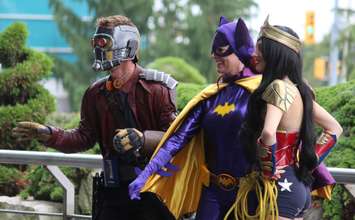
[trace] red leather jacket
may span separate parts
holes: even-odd
[[[107,103],[107,99],[100,91],[106,89],[106,80],[101,79],[91,85],[86,91],[82,99],[81,112],[81,120],[78,128],[70,130],[64,130],[57,128],[51,126],[53,135],[46,145],[66,153],[71,153],[83,151],[93,147],[96,142],[100,144],[101,151],[104,157],[109,156],[113,149],[113,138],[116,129],[121,127],[115,119]],[[153,130],[166,131],[172,121],[174,120],[176,111],[175,105],[171,99],[170,90],[159,82],[143,80],[139,78],[139,74],[144,70],[137,65],[134,78],[128,82],[132,84],[128,93],[128,102],[131,108],[138,127],[141,131],[148,130]]]

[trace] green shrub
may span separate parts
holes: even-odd
[[[69,113],[59,112],[55,112],[51,114],[46,118],[46,123],[57,127],[65,129],[69,129],[77,127],[79,125],[80,115],[79,113]]]
[[[37,145],[33,142],[17,143],[10,134],[12,129],[18,121],[28,120],[43,123],[47,114],[54,111],[55,106],[54,99],[43,87],[39,85],[37,81],[49,75],[52,67],[52,62],[49,57],[42,53],[31,50],[25,47],[27,35],[27,30],[24,24],[20,23],[15,23],[3,31],[5,32],[0,33],[0,55],[6,57],[13,57],[10,59],[0,59],[5,68],[0,75],[0,146],[4,149],[32,149]]]
[[[177,105],[178,111],[181,111],[188,102],[196,95],[208,85],[201,85],[190,83],[179,83],[177,87]]]
[[[318,103],[319,103],[336,118],[343,128],[343,134],[339,139],[337,145],[328,157],[327,156],[326,162],[328,166],[340,167],[345,168],[355,168],[355,80],[342,84],[332,87],[323,87],[316,90],[316,95]]]
[[[33,90],[35,95],[31,98],[24,104],[17,104],[14,106],[0,106],[0,145],[2,149],[25,150],[33,150],[38,149],[39,145],[36,141],[28,142],[29,141],[19,143],[12,137],[11,132],[17,121],[35,121],[43,124],[48,113],[54,111],[54,100],[50,93],[38,84],[33,86]]]
[[[342,126],[344,131],[333,151],[329,155],[325,161],[328,167],[355,168],[355,80],[349,82],[332,87],[324,87],[316,89],[316,95],[318,103],[319,103],[336,118]],[[354,201],[342,185],[337,185],[334,190],[332,196],[332,201],[323,201],[324,215],[324,219],[340,219],[345,220],[350,219],[352,220],[355,215],[354,205]]]
[[[207,82],[206,80],[198,70],[192,66],[182,59],[177,57],[162,57],[164,58],[159,58],[147,65],[147,68],[156,69],[172,75],[174,78],[180,82],[184,82],[200,84],[204,84]]]
[[[54,98],[37,82],[43,78],[50,75],[53,62],[49,57],[42,53],[26,48],[26,42],[28,34],[26,26],[21,23],[14,23],[0,33],[0,61],[4,68],[0,74],[0,148],[4,149],[23,150],[30,150],[39,149],[38,143],[34,141],[27,141],[19,143],[12,137],[11,133],[17,121],[35,121],[43,124],[47,115],[55,109]],[[0,194],[5,195],[12,195],[12,192],[17,192],[23,188],[26,183],[20,178],[24,176],[21,172],[25,170],[25,166],[15,166],[21,170],[17,170],[12,166],[0,166],[1,171],[0,174],[1,178],[6,178],[7,184],[0,186]],[[12,175],[8,174],[10,171]]]
[[[349,193],[344,187],[340,185],[336,185],[334,188],[332,195],[332,200],[330,201],[323,202],[323,207],[324,211],[323,216],[325,219],[334,220],[354,220],[355,216],[355,202],[353,198]]]
[[[0,60],[4,68],[11,67],[15,66],[17,63],[25,58],[25,53],[24,53],[26,41],[28,34],[28,32],[25,26],[21,23],[14,23],[6,29],[1,33],[0,34]]]
[[[21,186],[20,187],[18,183],[24,181],[20,178],[22,178],[21,172],[15,167],[8,165],[6,166],[0,166],[0,194],[3,195],[13,196],[17,195],[19,191]]]
[[[62,188],[55,179],[44,167],[40,166],[36,166],[31,168],[29,172],[26,176],[26,178],[30,183],[21,193],[22,198],[26,198],[30,195],[39,200],[56,201],[62,201],[63,199],[64,192]],[[89,173],[89,169],[83,169],[67,167],[59,167],[62,171],[71,181],[75,187],[76,193],[80,184],[81,179]]]

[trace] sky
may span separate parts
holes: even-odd
[[[252,14],[257,14],[249,22],[249,26],[254,30],[258,31],[268,14],[270,15],[269,19],[269,23],[273,25],[282,25],[291,27],[303,40],[305,31],[305,20],[307,11],[315,11],[315,36],[316,42],[320,42],[326,34],[330,32],[334,17],[334,12],[335,0],[256,0],[256,3],[259,5],[258,9],[253,9]],[[355,0],[338,0],[338,8],[348,8],[349,5],[355,11]],[[344,26],[345,22],[345,18],[340,18],[341,24],[339,25]]]

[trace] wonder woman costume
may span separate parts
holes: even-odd
[[[290,218],[292,219],[302,217],[305,210],[309,208],[311,200],[310,188],[297,178],[295,172],[295,166],[297,166],[297,157],[300,145],[298,137],[298,132],[290,133],[283,131],[276,132],[276,143],[272,145],[266,145],[259,139],[258,141],[259,157],[261,165],[261,175],[253,173],[240,180],[240,187],[235,205],[229,211],[227,216],[233,211],[237,219],[275,219],[279,216]],[[266,103],[271,104],[286,112],[294,100],[297,93],[296,86],[281,80],[274,80],[264,91],[262,98]],[[261,30],[261,36],[277,41],[289,47],[297,53],[301,51],[301,44],[299,40],[287,33],[268,24],[268,20],[266,20]],[[313,174],[317,183],[312,186],[319,191],[315,194],[330,198],[332,185],[336,183],[324,166],[325,165],[319,165]],[[320,164],[325,157],[336,143],[336,136],[324,131],[314,148]],[[256,215],[249,215],[246,211],[247,204],[245,200],[248,196],[248,193],[255,188],[259,202],[258,211]],[[279,179],[276,175],[281,168],[284,172]]]

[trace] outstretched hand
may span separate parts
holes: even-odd
[[[129,194],[131,199],[140,199],[140,192],[150,176],[156,173],[163,176],[169,176],[170,174],[166,171],[162,170],[167,168],[168,169],[177,170],[177,168],[171,164],[170,165],[170,161],[172,157],[168,150],[163,149],[165,148],[160,148],[156,155],[153,158],[147,165],[145,168],[131,184],[129,184]]]
[[[17,140],[21,142],[24,141],[28,141],[34,139],[39,140],[37,141],[45,142],[49,140],[52,134],[51,135],[51,131],[47,126],[34,122],[25,121],[17,123],[17,124],[15,128],[13,128],[12,132],[12,136],[16,138],[17,138]]]
[[[138,199],[136,200],[140,200],[140,192],[141,190],[144,186],[150,176],[151,175],[152,175],[150,170],[149,168],[140,172],[138,176],[133,182],[129,184],[129,193],[131,200]],[[169,162],[164,166],[166,169],[167,170],[160,168],[156,171],[154,172],[161,176],[168,177],[172,175],[173,174],[167,171],[166,170],[177,171],[179,170],[179,168]],[[146,165],[149,166],[149,165],[150,164]]]
[[[133,182],[129,184],[129,195],[131,200],[139,200],[141,199],[140,194],[141,189],[142,189],[145,184],[147,180],[148,179],[146,179],[140,175],[133,181]]]

